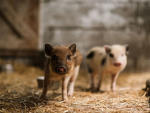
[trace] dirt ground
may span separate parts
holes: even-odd
[[[20,64],[14,63],[14,72],[10,74],[7,74],[3,72],[0,73],[0,113],[56,113],[92,113],[96,112],[107,113],[105,112],[112,113],[127,113],[125,112],[136,113],[138,112],[143,113],[150,112],[149,104],[148,102],[149,98],[145,97],[145,92],[141,89],[145,87],[145,82],[150,76],[150,72],[140,73],[121,73],[117,81],[117,87],[116,92],[110,92],[110,76],[106,76],[103,82],[102,87],[102,92],[92,93],[88,88],[90,87],[89,83],[89,79],[88,75],[86,71],[81,69],[75,85],[75,91],[73,97],[69,97],[69,102],[62,102],[61,91],[61,87],[57,90],[49,90],[47,96],[47,100],[43,102],[39,102],[38,99],[40,95],[42,90],[37,87],[37,83],[36,78],[38,76],[42,76],[44,72],[41,69],[33,67]]]

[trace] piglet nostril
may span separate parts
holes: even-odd
[[[68,71],[67,70],[64,66],[60,66],[56,67],[56,72],[59,74],[64,74]]]
[[[67,70],[63,67],[59,67],[58,70],[58,72],[65,72]]]
[[[119,67],[121,66],[121,63],[114,63],[114,66]]]

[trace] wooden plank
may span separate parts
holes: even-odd
[[[31,57],[38,56],[39,52],[38,50],[32,50],[34,49],[29,50],[25,49],[17,50],[3,49],[0,49],[0,57],[5,57],[9,56],[14,57]]]
[[[38,36],[29,25],[28,25],[23,21],[21,20],[19,16],[17,16],[16,12],[14,10],[11,6],[6,0],[1,0],[0,7],[0,11],[11,25],[13,26],[16,31],[18,31],[23,38],[35,38],[37,41]]]

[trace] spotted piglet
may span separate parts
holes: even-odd
[[[120,72],[126,67],[127,61],[127,55],[129,51],[129,46],[127,45],[116,45],[108,46],[110,45],[106,45],[103,47],[93,47],[87,54],[86,59],[88,67],[88,70],[90,74],[91,82],[91,90],[94,91],[99,91],[101,87],[102,80],[105,75],[110,75],[112,76],[111,85],[111,90],[114,91],[116,87],[116,81]],[[95,84],[94,79],[96,75],[99,75],[100,77],[97,86],[95,86]]]
[[[44,86],[43,91],[40,97],[40,101],[41,100],[45,99],[47,91],[49,87],[51,80],[62,80],[62,96],[63,100],[68,100],[67,93],[67,89],[68,83],[70,80],[70,84],[68,94],[70,96],[72,96],[74,91],[74,86],[75,80],[78,74],[79,68],[82,60],[82,56],[78,49],[76,49],[76,44],[68,45],[61,45],[53,47],[51,45],[47,44],[45,44],[45,52],[48,58],[47,59],[44,70],[45,74],[44,81]]]

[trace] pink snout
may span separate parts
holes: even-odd
[[[59,67],[57,71],[60,72],[66,72],[66,69],[63,67]]]
[[[114,66],[119,67],[121,66],[121,63],[114,63]]]
[[[59,74],[62,75],[66,74],[68,70],[67,69],[65,66],[57,66],[55,70],[57,71],[55,72]]]

